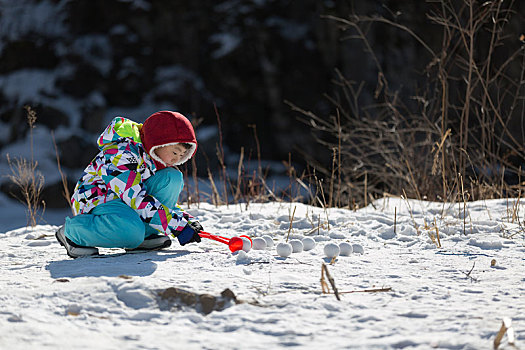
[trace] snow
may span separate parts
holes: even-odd
[[[267,248],[267,244],[266,240],[262,237],[256,237],[252,240],[253,242],[253,249],[259,250],[263,250]]]
[[[298,239],[293,239],[289,241],[289,242],[292,247],[292,252],[295,253],[302,252],[304,248],[302,241]]]
[[[152,101],[144,101],[142,104],[136,107],[116,107],[108,108],[105,115],[102,125],[108,125],[111,121],[111,120],[117,116],[124,116],[130,119],[141,123],[145,121],[145,119],[154,113],[161,110],[178,110],[175,106],[170,103],[165,102],[159,103],[155,103]]]
[[[207,90],[204,82],[197,73],[181,65],[174,65],[170,66],[161,66],[156,68],[155,78],[156,86],[153,93],[160,94],[166,94],[181,93],[190,86],[196,91],[199,91],[202,95],[211,100],[213,99],[212,94]]]
[[[276,16],[272,16],[265,20],[265,24],[269,27],[275,27],[279,29],[281,36],[291,41],[305,40],[308,30],[308,25],[299,23],[295,21]]]
[[[350,243],[346,242],[342,242],[340,243],[339,244],[339,249],[340,253],[338,253],[342,256],[349,256],[353,251],[352,245]]]
[[[290,239],[313,238],[318,244],[311,250],[292,254],[287,258],[278,256],[274,247],[231,254],[226,245],[209,240],[181,247],[176,242],[166,250],[141,253],[126,253],[121,249],[101,249],[102,256],[70,259],[53,237],[57,225],[40,225],[33,229],[24,227],[25,220],[20,218],[21,205],[2,205],[2,227],[12,227],[14,219],[19,220],[16,229],[7,229],[0,236],[0,329],[0,349],[55,348],[118,349],[157,348],[216,349],[334,348],[383,349],[401,348],[490,349],[504,319],[511,321],[516,347],[522,348],[525,338],[525,235],[522,227],[512,214],[516,200],[493,200],[468,203],[466,223],[460,206],[389,198],[359,210],[314,208],[300,203],[256,203],[215,207],[209,204],[192,205],[189,211],[200,219],[207,231],[228,237],[246,234],[253,238],[268,235],[278,244]],[[324,257],[324,244],[352,243],[354,252],[331,260]],[[340,301],[332,293],[323,295],[320,280],[324,263],[339,292]],[[510,348],[506,334],[499,348]],[[521,203],[517,206],[519,217],[524,217]],[[291,212],[295,213],[292,228],[289,233]],[[357,245],[363,250],[355,254]]]
[[[143,0],[118,0],[121,2],[127,2],[131,3],[134,9],[138,9],[142,10],[147,11],[151,9],[151,4],[149,1]]]
[[[95,67],[103,76],[107,76],[113,67],[113,48],[108,37],[106,35],[96,34],[98,35],[93,34],[87,35],[76,37],[70,48],[75,53],[80,55],[87,62]]]
[[[54,86],[58,70],[54,71],[39,69],[24,69],[0,76],[0,88],[8,99],[24,103],[28,101],[37,102],[41,100],[37,100],[41,94],[51,95],[55,93],[55,89]]]
[[[51,131],[46,127],[42,125],[37,125],[33,130],[33,142],[35,146],[33,148],[33,159],[38,160],[37,173],[42,174],[45,178],[46,183],[52,184],[60,181],[60,174],[57,169],[56,156],[55,149],[53,143]],[[8,155],[14,165],[15,159],[22,159],[31,160],[31,155],[29,151],[31,148],[29,135],[26,138],[10,144],[1,149],[0,154],[0,174],[7,176],[14,175],[7,157]],[[7,177],[1,176],[0,181],[8,181]]]
[[[304,237],[302,240],[303,245],[303,249],[306,251],[312,250],[315,246],[316,244],[314,239],[310,237]]]
[[[263,235],[262,238],[266,241],[266,245],[268,248],[272,248],[274,246],[274,242],[272,237],[268,235]]]
[[[331,259],[338,256],[340,254],[340,250],[339,245],[338,245],[335,243],[326,243],[323,248],[324,254],[326,257]]]
[[[210,37],[210,41],[213,43],[218,44],[219,47],[211,54],[212,58],[217,59],[226,56],[232,52],[241,44],[242,38],[236,33],[230,33],[224,32],[215,34]]]
[[[276,253],[281,257],[285,258],[289,257],[292,253],[293,252],[293,248],[291,244],[286,242],[281,242],[277,244],[276,249]]]
[[[53,1],[44,1],[19,0],[15,1],[9,0],[0,0],[0,36],[6,38],[10,41],[15,41],[30,34],[38,33],[41,36],[58,37],[66,34],[66,29],[63,23],[64,19],[63,4],[54,4]]]

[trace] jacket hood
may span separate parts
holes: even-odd
[[[142,124],[137,123],[128,119],[121,117],[115,117],[112,121],[106,128],[102,134],[99,137],[97,141],[98,147],[101,149],[107,145],[114,142],[126,139],[135,143],[141,143],[140,133],[140,129]]]
[[[189,120],[183,115],[179,113],[170,111],[159,111],[147,118],[140,130],[140,137],[147,153],[153,158],[158,169],[168,167],[155,153],[155,149],[165,146],[182,143],[190,144],[191,146],[186,154],[176,165],[183,164],[196,154],[197,147],[197,143],[194,130]]]

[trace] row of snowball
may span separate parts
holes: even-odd
[[[296,253],[313,249],[316,245],[315,240],[309,237],[306,237],[301,240],[297,239],[293,239],[289,241],[289,243],[285,242],[281,242],[277,244],[276,249],[277,254],[282,257],[289,257],[292,253]]]
[[[364,250],[363,246],[359,244],[351,244],[347,242],[342,242],[338,245],[334,243],[329,243],[324,246],[324,252],[325,256],[329,258],[333,258],[339,256],[339,255],[344,256],[348,256],[352,253],[356,253],[363,254]]]
[[[310,250],[314,248],[316,244],[315,240],[309,237],[305,237],[301,240],[297,239],[293,239],[288,243],[282,242],[278,244],[276,248],[278,252],[283,250],[283,248],[285,252],[289,250],[288,256],[293,252],[299,252],[306,251]],[[273,247],[274,243],[272,237],[265,235],[261,237],[257,237],[252,240],[252,248],[256,250],[262,250]],[[282,256],[284,255],[277,253]]]
[[[310,237],[305,237],[301,240],[297,239],[290,240],[289,243],[281,242],[277,244],[276,249],[277,254],[282,257],[287,257],[294,253],[311,250],[311,249],[315,248],[316,243],[314,239]],[[362,254],[365,252],[361,244],[351,244],[346,242],[342,242],[338,245],[334,243],[329,243],[324,246],[324,253],[326,257],[331,258],[339,256],[348,256],[353,252]],[[261,237],[257,237],[252,240],[252,247],[256,250],[263,250],[270,247],[273,247],[274,243],[272,237],[265,235]]]

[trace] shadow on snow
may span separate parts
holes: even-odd
[[[147,276],[153,274],[157,267],[156,262],[161,262],[170,259],[176,259],[191,253],[185,250],[166,250],[164,251],[153,251],[137,253],[118,253],[79,258],[54,261],[50,261],[46,268],[50,273],[52,278],[61,278],[68,277],[72,278],[81,277],[117,277],[122,275],[133,276]]]

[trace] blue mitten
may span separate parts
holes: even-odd
[[[188,223],[180,233],[176,236],[181,246],[184,246],[185,244],[192,243],[192,242],[199,243],[201,242],[201,238],[197,232],[191,227],[189,223]]]
[[[188,223],[186,224],[191,227],[195,232],[199,233],[204,230],[203,229],[203,228],[199,221],[194,217],[188,214],[189,213],[184,213],[183,216],[184,220],[185,218]]]

